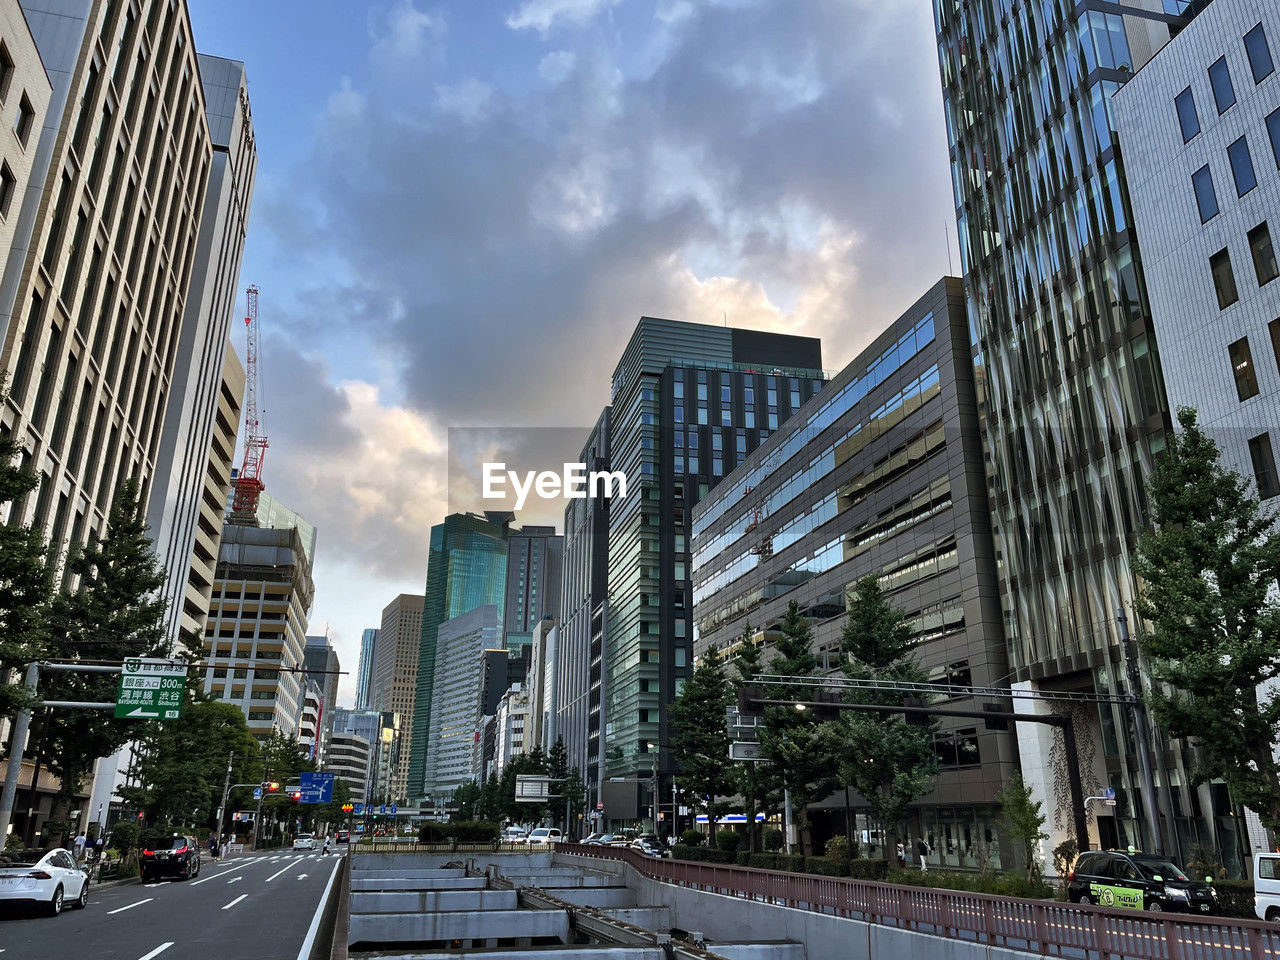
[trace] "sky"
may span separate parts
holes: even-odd
[[[267,489],[317,526],[316,593],[308,634],[329,634],[344,667],[338,703],[353,701],[361,633],[398,593],[422,593],[430,528],[451,509],[479,507],[457,466],[459,448],[509,450],[512,462],[554,469],[608,403],[611,373],[635,324],[643,315],[818,336],[827,369],[839,369],[958,262],[931,6],[921,0],[297,0],[188,0],[199,51],[245,61],[260,160],[240,284],[260,286],[261,402],[270,442],[263,473]],[[519,521],[559,523],[558,510],[545,504]],[[231,334],[244,357],[240,325]]]

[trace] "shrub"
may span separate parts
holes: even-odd
[[[719,863],[726,864],[738,864],[738,858],[736,852],[715,849],[690,846],[678,844],[673,847],[672,858],[693,861]]]
[[[755,868],[798,872],[805,872],[805,857],[798,855],[790,855],[778,853],[757,853],[750,856],[748,865]]]
[[[121,821],[114,826],[110,835],[110,844],[118,850],[122,859],[127,859],[137,846],[140,830],[136,823]]]
[[[776,852],[782,849],[784,845],[784,836],[781,830],[772,828],[765,831],[764,838],[764,846],[766,851]]]
[[[804,862],[804,872],[811,874],[830,876],[848,876],[849,870],[849,861],[838,861],[825,857],[805,857]]]
[[[836,863],[847,864],[853,857],[850,844],[848,838],[843,836],[832,836],[825,845],[825,855],[827,859]]]
[[[739,866],[748,866],[751,854],[748,850],[738,850],[736,853],[736,861]]]
[[[681,842],[684,846],[691,847],[701,846],[705,839],[704,833],[696,829],[687,829],[681,835]]]
[[[1003,896],[1033,899],[1051,899],[1054,895],[1054,889],[1041,879],[1029,879],[1022,873],[998,873],[980,874],[939,871],[920,872],[895,871],[886,878],[891,882],[908,885],[949,889]]]
[[[888,860],[880,859],[860,859],[849,862],[849,875],[857,879],[877,881],[887,881],[891,865]]]
[[[425,822],[420,825],[418,836],[418,842],[424,844],[432,844],[444,842],[445,838],[444,832],[439,824],[432,822]]]
[[[1251,882],[1240,880],[1214,880],[1213,887],[1217,894],[1219,909],[1224,916],[1256,919],[1254,896],[1254,888]]]
[[[720,850],[735,852],[741,844],[742,836],[734,830],[722,830],[717,833],[717,845]]]
[[[460,821],[445,825],[444,829],[447,837],[455,842],[464,843],[491,843],[497,841],[500,833],[500,828],[497,823],[485,821]]]

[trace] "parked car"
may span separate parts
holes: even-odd
[[[65,903],[80,909],[88,904],[89,879],[87,874],[77,867],[70,851],[61,848],[0,852],[0,903],[37,905],[50,915],[60,915]]]
[[[590,838],[583,841],[584,844],[591,845],[610,845],[615,835],[608,833],[603,834],[595,834]]]
[[[1253,866],[1255,911],[1258,918],[1273,922],[1280,922],[1280,854],[1262,852],[1254,853],[1254,862]]]
[[[336,834],[336,842],[339,844],[347,844],[350,840],[350,834],[348,830],[338,830]]]
[[[605,834],[596,832],[590,834],[578,842],[584,845],[596,845]]]
[[[606,845],[628,847],[639,837],[634,831],[624,831],[622,832],[613,834]]]
[[[292,848],[294,850],[315,850],[316,848],[314,835],[310,833],[300,833],[295,836]]]
[[[562,838],[562,834],[560,830],[555,828],[537,828],[531,832],[528,838],[529,845],[544,845],[559,842]]]
[[[1209,883],[1192,880],[1168,858],[1137,852],[1107,851],[1092,851],[1081,854],[1068,877],[1068,897],[1072,902],[1149,911],[1179,911],[1204,914],[1218,913],[1217,894]]]
[[[166,876],[170,876],[185,880],[198,876],[202,862],[201,847],[194,837],[178,834],[142,846],[140,857],[140,870],[143,883],[154,882]]]
[[[526,842],[528,838],[528,834],[525,829],[517,826],[509,826],[504,829],[502,836],[502,842],[515,843],[522,843]]]
[[[670,852],[656,836],[646,835],[639,837],[630,844],[630,848],[648,856],[659,858],[668,857]]]

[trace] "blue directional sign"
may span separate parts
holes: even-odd
[[[256,800],[262,799],[263,795],[263,791],[261,787],[256,787],[253,791],[253,798]]]
[[[365,805],[362,803],[356,803],[354,806],[354,815],[360,816],[364,814],[365,810]]]
[[[397,812],[397,808],[395,804],[391,804],[389,808],[389,813],[394,816]]]
[[[318,773],[302,772],[300,776],[300,803],[308,803],[315,804],[332,802],[334,774],[330,773]]]
[[[379,815],[385,815],[387,811],[386,805],[384,804],[379,806]]]

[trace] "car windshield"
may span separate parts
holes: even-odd
[[[299,834],[295,839],[299,841],[304,840],[309,840],[313,839],[313,835],[309,834]]]
[[[533,830],[532,836],[540,837],[549,835],[549,830],[542,828]]]
[[[187,845],[186,838],[179,836],[162,838],[146,845],[146,848],[162,851],[179,849]]]
[[[610,834],[606,834],[598,838],[603,842],[609,842],[614,839],[614,835]]]
[[[39,849],[29,849],[31,850],[12,851],[0,853],[0,868],[26,867],[36,865],[51,851]]]
[[[1153,879],[1186,881],[1189,879],[1181,869],[1168,860],[1145,859],[1135,859],[1135,862],[1147,879]]]

